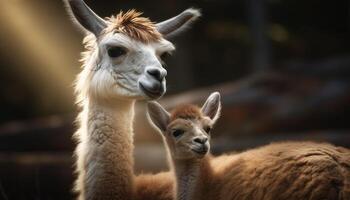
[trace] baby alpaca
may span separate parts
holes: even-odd
[[[309,142],[289,142],[272,144],[235,155],[224,155],[215,158],[209,155],[210,141],[210,131],[219,117],[221,105],[219,93],[212,93],[201,109],[193,105],[188,105],[176,108],[172,113],[168,113],[162,106],[155,102],[147,104],[150,121],[160,130],[169,153],[171,169],[175,174],[175,199],[180,200],[235,200],[261,200],[306,200],[335,199],[350,200],[350,150],[340,147],[336,147],[329,144],[321,144]]]

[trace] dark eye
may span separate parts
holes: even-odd
[[[184,133],[184,131],[180,129],[175,129],[175,131],[174,129],[172,133],[173,137],[177,138],[183,135]]]
[[[169,52],[165,52],[161,54],[160,57],[163,62],[166,62],[169,58],[171,55]]]
[[[204,131],[209,134],[211,130],[211,127],[207,126],[208,127],[204,127]]]
[[[124,48],[120,47],[110,47],[108,50],[108,55],[113,58],[116,58],[125,54],[126,54],[126,50]]]

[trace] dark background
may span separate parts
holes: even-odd
[[[168,63],[168,93],[160,102],[169,108],[184,102],[202,103],[211,92],[220,91],[223,97],[223,115],[214,131],[212,144],[214,154],[235,150],[242,150],[276,141],[293,140],[308,140],[328,142],[350,148],[349,118],[350,110],[348,105],[350,101],[350,2],[345,0],[327,1],[310,0],[306,1],[284,0],[197,0],[189,1],[161,0],[143,1],[111,0],[85,0],[101,17],[109,16],[123,10],[135,8],[154,21],[159,22],[175,15],[189,7],[201,8],[203,15],[199,21],[185,33],[171,41],[177,46],[177,51]],[[62,1],[32,0],[0,0],[0,199],[70,199],[73,178],[72,153],[74,146],[71,136],[75,129],[73,122],[78,110],[74,104],[73,87],[74,78],[80,70],[80,53],[83,49],[81,42],[83,35],[73,26],[66,13]],[[136,172],[157,172],[166,168],[164,149],[159,137],[149,126],[145,118],[144,103],[138,104],[135,126],[136,158]]]

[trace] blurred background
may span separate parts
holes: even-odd
[[[160,102],[169,109],[181,103],[202,103],[212,91],[220,91],[222,95],[223,113],[218,125],[213,131],[212,149],[214,154],[231,151],[240,151],[275,141],[296,140],[324,141],[350,148],[350,106],[350,3],[346,0],[328,1],[310,0],[306,1],[284,0],[163,0],[135,1],[119,0],[85,0],[101,16],[109,16],[123,10],[135,8],[154,21],[161,21],[177,14],[189,7],[201,8],[203,13],[201,20],[185,33],[173,40],[178,49],[175,54],[168,62],[168,93]],[[74,100],[72,83],[80,69],[80,53],[83,49],[81,43],[83,36],[72,24],[67,15],[61,0],[0,0],[0,185],[0,199],[72,199],[73,165],[72,153],[75,145],[71,137],[76,128],[73,121],[78,112]],[[135,148],[136,172],[156,172],[167,169],[164,149],[159,135],[150,127],[145,119],[144,102],[137,104],[135,127]]]

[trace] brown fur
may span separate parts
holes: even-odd
[[[163,36],[157,31],[155,23],[151,22],[148,18],[141,17],[142,13],[133,9],[126,12],[125,13],[121,11],[118,15],[111,17],[107,19],[111,24],[106,28],[105,33],[114,32],[122,33],[138,41],[145,43],[154,42],[159,41]]]
[[[234,155],[225,155],[217,157],[206,156],[202,161],[200,167],[200,172],[194,194],[193,200],[240,200],[244,199],[285,200],[317,200],[321,199],[334,200],[346,200],[350,199],[350,151],[344,148],[335,146],[328,144],[322,144],[310,142],[288,142],[284,143],[278,143],[265,146]]]
[[[171,112],[170,119],[171,122],[179,118],[186,119],[193,119],[200,118],[202,115],[200,108],[194,105],[186,104],[187,105],[182,105],[177,107]]]
[[[218,199],[222,200],[243,199],[299,199],[350,199],[350,151],[344,148],[335,146],[328,144],[321,144],[309,142],[289,142],[285,143],[278,143],[269,145],[231,156],[224,155],[225,161],[219,157],[211,160],[210,164],[214,171],[212,177],[206,177],[211,179],[210,184],[199,199]]]
[[[168,172],[161,172],[163,173],[153,174],[145,174],[137,176],[135,182],[136,191],[134,200],[146,200],[150,199],[155,200],[173,200],[173,191],[174,177],[172,173]]]
[[[190,193],[192,195],[177,195],[177,200],[187,199],[196,200],[238,200],[249,199],[280,200],[318,200],[322,199],[333,200],[350,200],[350,152],[348,149],[334,146],[330,144],[309,142],[285,142],[283,143],[275,143],[241,153],[214,157],[207,155],[203,158],[183,160],[179,160],[172,158],[172,167],[175,171],[178,177],[174,187],[184,187],[183,191]],[[172,113],[173,121],[176,117],[192,119],[194,117],[200,118],[203,117],[197,112],[199,108],[194,106],[181,106]],[[169,151],[173,150],[167,143]]]

